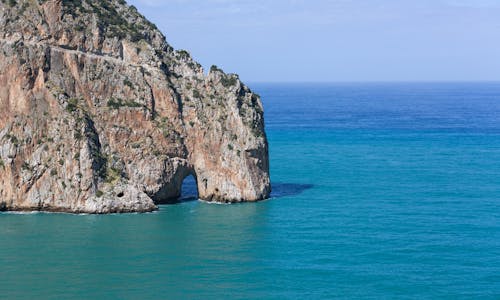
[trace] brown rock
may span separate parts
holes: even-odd
[[[270,192],[268,149],[260,98],[241,82],[237,75],[225,74],[214,66],[206,76],[201,66],[184,51],[175,51],[156,28],[133,8],[119,0],[97,1],[26,0],[0,1],[0,188],[0,210],[40,210],[91,213],[142,212],[155,210],[158,203],[164,203],[179,197],[183,179],[192,173],[196,179],[200,198],[209,201],[232,202],[255,201],[267,198]]]

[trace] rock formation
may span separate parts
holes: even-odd
[[[263,110],[260,99],[233,74],[226,74],[214,66],[206,75],[200,65],[185,51],[173,49],[159,30],[124,0],[0,0],[0,183],[0,210],[38,210],[83,213],[142,212],[155,210],[158,204],[167,203],[179,197],[183,179],[190,174],[196,178],[200,199],[221,202],[257,201],[268,197],[270,192],[268,148],[264,127]]]

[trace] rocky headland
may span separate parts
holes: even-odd
[[[158,204],[173,202],[179,197],[184,178],[192,174],[196,180],[200,199],[227,203],[263,200],[270,194],[268,146],[264,129],[263,108],[259,97],[240,81],[237,75],[225,73],[214,66],[205,74],[203,68],[186,51],[173,49],[160,31],[134,8],[122,0],[0,0],[0,210],[88,213],[145,212],[156,210]]]

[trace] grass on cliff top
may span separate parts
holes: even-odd
[[[128,36],[132,42],[137,42],[146,38],[143,32],[146,30],[146,27],[139,22],[134,23],[128,22],[124,16],[118,12],[114,4],[110,1],[101,1],[89,0],[85,1],[77,0],[63,0],[63,13],[72,15],[76,17],[85,14],[94,14],[97,16],[98,26],[106,31],[106,36],[113,38],[123,39]],[[129,5],[128,15],[140,15],[135,7]],[[155,25],[148,21],[144,17],[144,23],[150,27],[150,29],[158,29]],[[118,0],[118,4],[127,6],[127,3],[123,0]],[[81,31],[85,28],[81,25],[76,29]]]
[[[218,72],[222,73],[222,76],[220,81],[223,86],[227,88],[233,86],[237,84],[238,80],[238,76],[234,74],[225,74],[223,70],[219,68],[215,65],[212,65],[210,69],[210,72]]]

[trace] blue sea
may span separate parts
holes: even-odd
[[[186,182],[184,202],[176,205],[164,206],[157,213],[97,216],[60,214],[0,214],[0,298],[5,299],[500,299],[500,83],[357,83],[319,84],[253,84],[252,88],[263,97],[270,147],[273,199],[255,204],[217,205],[193,201],[196,191],[192,182]]]

